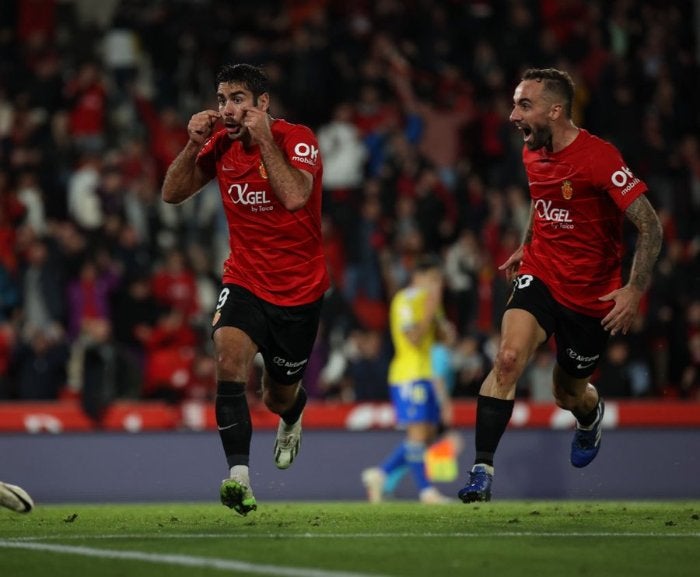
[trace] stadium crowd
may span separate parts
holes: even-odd
[[[387,398],[387,302],[406,283],[416,256],[428,252],[442,255],[447,273],[446,306],[458,334],[451,346],[454,396],[474,396],[496,350],[500,315],[510,287],[496,269],[520,242],[529,212],[527,185],[520,160],[522,141],[508,121],[514,88],[524,68],[553,66],[568,70],[577,82],[575,122],[616,144],[636,174],[649,184],[650,198],[664,222],[665,242],[652,285],[633,333],[614,337],[594,379],[606,397],[698,397],[700,389],[700,125],[699,17],[690,1],[594,0],[381,0],[350,2],[331,0],[189,0],[141,2],[133,0],[3,0],[0,9],[0,399],[51,399],[77,396],[95,420],[114,398],[211,398],[215,389],[209,329],[228,238],[215,184],[177,208],[160,202],[160,185],[169,164],[187,139],[186,124],[192,112],[217,106],[209,101],[217,67],[225,61],[264,65],[274,87],[274,115],[311,126],[318,135],[324,166],[324,233],[332,282],[305,384],[310,397],[346,401]],[[544,347],[519,385],[521,397],[549,401],[552,351]],[[251,376],[251,396],[258,385]]]

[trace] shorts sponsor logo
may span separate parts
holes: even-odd
[[[566,352],[569,357],[577,362],[576,369],[585,369],[593,366],[600,358],[600,354],[592,356],[584,356],[579,354],[571,348],[567,348]]]
[[[286,374],[290,376],[300,372],[308,361],[308,359],[304,359],[301,361],[290,361],[278,356],[273,358],[273,363],[283,368],[287,369]]]

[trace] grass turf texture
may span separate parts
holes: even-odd
[[[442,576],[484,574],[502,577],[534,575],[546,576],[697,576],[700,565],[700,501],[636,502],[501,501],[487,504],[426,506],[411,502],[394,502],[375,506],[364,503],[267,503],[244,518],[217,504],[40,505],[28,516],[0,510],[0,574],[4,577],[44,576],[71,577],[75,575],[201,577],[219,575],[268,575],[294,577]]]

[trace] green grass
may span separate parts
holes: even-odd
[[[485,575],[496,577],[526,576],[657,577],[696,576],[700,570],[700,501],[638,502],[505,501],[476,505],[426,506],[411,502],[396,502],[373,506],[365,503],[265,503],[247,517],[240,517],[218,504],[43,505],[27,516],[0,510],[0,576],[13,577],[48,575],[52,577],[97,576],[103,577],[130,576],[207,577],[217,575],[268,575],[294,577],[387,576],[391,577]]]

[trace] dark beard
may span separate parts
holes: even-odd
[[[545,147],[550,153],[552,150],[552,133],[549,127],[545,126],[532,130],[532,137],[530,141],[526,143],[527,148],[532,151]]]

